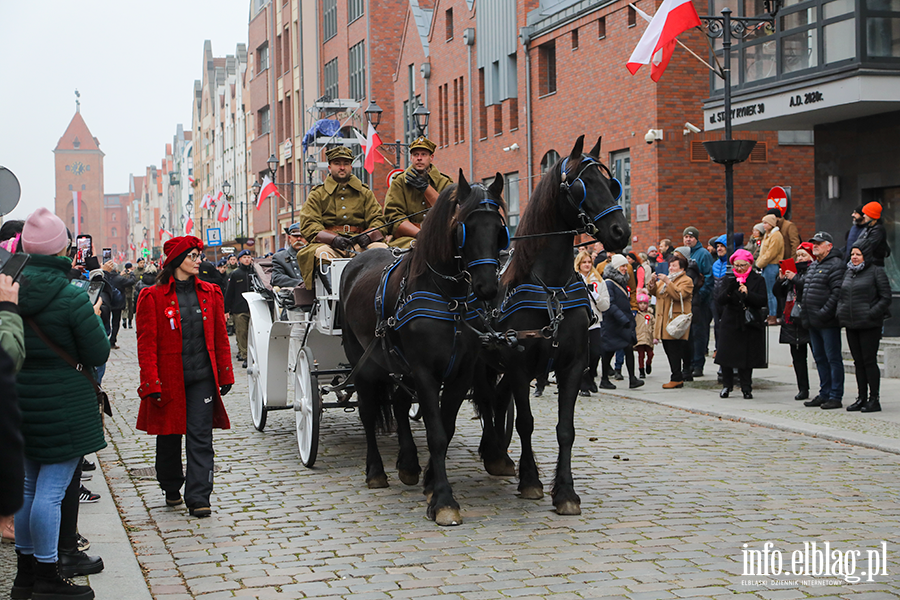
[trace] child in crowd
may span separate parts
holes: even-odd
[[[650,296],[643,290],[637,296],[637,302],[638,310],[635,316],[637,343],[635,346],[638,356],[639,376],[643,379],[646,375],[651,373],[652,368],[653,350],[654,341],[653,337],[655,322],[655,317],[650,308]]]

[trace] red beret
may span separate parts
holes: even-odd
[[[173,237],[164,243],[165,262],[161,266],[165,267],[170,260],[195,248],[202,251],[203,245],[201,240],[194,236]]]

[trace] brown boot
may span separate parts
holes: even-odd
[[[670,381],[670,382],[663,384],[662,387],[664,389],[669,389],[682,388],[683,386],[683,382],[681,381]]]

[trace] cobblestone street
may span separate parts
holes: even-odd
[[[579,400],[576,415],[577,436],[573,464],[583,515],[566,518],[555,514],[548,494],[556,457],[554,394],[533,400],[536,419],[535,447],[547,495],[540,502],[516,498],[516,479],[487,476],[477,455],[480,424],[465,405],[448,458],[450,480],[463,511],[464,524],[444,529],[427,520],[421,488],[404,486],[390,468],[391,488],[367,490],[364,480],[365,441],[357,413],[331,409],[323,414],[317,468],[305,469],[297,454],[293,411],[271,412],[264,434],[251,426],[244,374],[226,399],[233,429],[215,434],[217,468],[212,519],[190,518],[184,508],[168,509],[154,479],[141,470],[153,466],[153,438],[135,430],[138,382],[133,329],[120,335],[121,350],[113,351],[104,383],[113,396],[115,416],[106,420],[110,445],[98,455],[152,597],[159,600],[247,598],[351,598],[358,600],[431,597],[477,599],[508,598],[761,598],[769,600],[801,598],[891,599],[900,597],[897,550],[900,539],[899,455],[709,416],[620,396],[597,395]],[[866,551],[887,548],[886,572],[852,583],[839,576],[745,575],[742,547],[760,551],[767,541],[784,554],[784,569],[791,569],[791,553],[812,541],[841,551],[860,550],[854,574],[869,570]],[[397,449],[394,436],[380,437],[386,465],[392,465]],[[423,424],[412,425],[423,464],[427,458]],[[653,376],[646,387],[658,388],[662,375]],[[2,548],[5,561],[13,551],[8,543]],[[518,444],[514,436],[512,457],[518,459]],[[111,575],[106,572],[91,578],[93,583]]]

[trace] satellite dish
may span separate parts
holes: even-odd
[[[12,212],[18,204],[21,193],[21,188],[18,180],[14,174],[10,170],[5,167],[0,166],[0,217]]]

